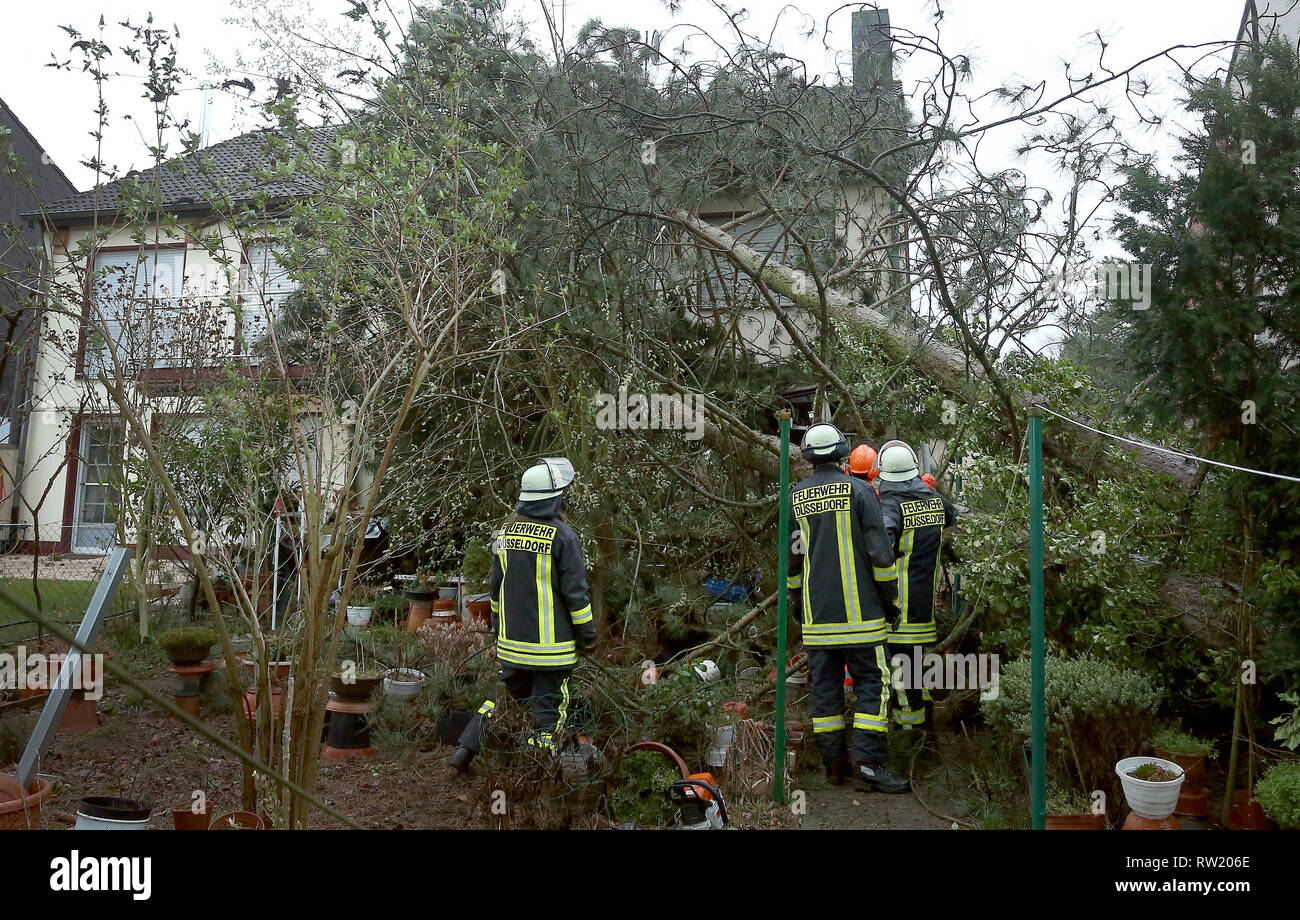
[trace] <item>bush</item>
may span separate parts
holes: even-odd
[[[1272,765],[1256,785],[1254,796],[1268,817],[1284,829],[1300,829],[1300,763],[1288,762]]]
[[[1152,743],[1155,748],[1169,753],[1190,756],[1210,756],[1212,752],[1212,746],[1209,742],[1186,733],[1174,727],[1166,727],[1159,730],[1152,739]]]
[[[1086,654],[1076,659],[1048,655],[1045,661],[1045,710],[1049,753],[1048,774],[1064,786],[1117,791],[1118,778],[1113,775],[1113,763],[1138,751],[1149,735],[1160,693],[1145,674],[1120,668]],[[1024,737],[1030,735],[1030,661],[1018,660],[1001,669],[998,697],[983,703],[983,710],[992,727]]]
[[[676,768],[661,754],[648,751],[636,751],[623,758],[615,778],[616,786],[610,796],[610,808],[615,818],[622,822],[635,821],[641,828],[667,828],[672,820],[676,809],[669,796],[670,787],[680,776]]]
[[[188,626],[169,630],[159,635],[157,643],[170,656],[182,661],[201,661],[219,640],[218,634],[210,628],[199,626]]]
[[[1082,815],[1091,813],[1091,803],[1089,797],[1075,789],[1052,785],[1047,788],[1045,797],[1046,813],[1053,815]]]

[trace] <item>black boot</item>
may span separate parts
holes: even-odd
[[[448,763],[460,773],[464,773],[468,772],[470,765],[476,754],[476,752],[462,745],[448,758]]]
[[[826,776],[828,781],[831,785],[840,786],[852,774],[852,768],[847,754],[841,754],[832,760],[825,762]]]
[[[876,791],[886,793],[903,793],[909,791],[909,785],[908,781],[895,776],[887,769],[880,765],[871,765],[864,763],[857,763],[854,772],[855,787],[861,791]]]

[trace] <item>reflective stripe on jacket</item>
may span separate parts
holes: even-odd
[[[882,579],[882,573],[892,566],[893,557],[874,490],[864,482],[847,476],[836,464],[822,464],[792,490],[790,524],[793,545],[787,588],[800,591],[804,646],[854,646],[881,641],[886,638],[885,605],[893,601],[893,583]]]
[[[497,634],[497,659],[525,669],[571,668],[577,661],[577,639],[588,645],[594,642],[596,637],[588,591],[583,552],[577,535],[558,515],[561,498],[519,503],[517,519],[506,524],[497,536],[489,585],[493,626]]]
[[[891,644],[926,644],[938,641],[932,604],[937,593],[938,564],[943,528],[955,523],[957,515],[951,502],[928,486],[918,477],[906,482],[881,482],[879,494],[880,504],[889,539],[897,557],[896,571],[899,617],[888,638]]]

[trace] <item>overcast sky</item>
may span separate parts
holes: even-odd
[[[180,64],[195,74],[178,98],[177,109],[198,122],[203,82],[221,79],[210,58],[228,61],[247,39],[238,27],[223,21],[232,11],[222,2],[142,2],[138,0],[63,0],[57,3],[7,3],[0,45],[0,95],[80,189],[93,184],[93,173],[80,164],[94,148],[86,132],[93,123],[94,87],[87,75],[45,67],[52,59],[69,60],[70,39],[58,26],[67,25],[92,33],[101,12],[111,23],[127,18],[142,22],[151,10],[160,24],[175,24],[180,30]],[[1012,79],[1049,80],[1061,87],[1061,62],[1068,59],[1091,65],[1096,53],[1088,46],[1093,30],[1100,30],[1109,42],[1108,61],[1124,65],[1175,43],[1189,44],[1233,38],[1241,16],[1242,0],[1090,0],[1086,2],[1047,2],[1031,0],[956,0],[943,4],[942,41],[946,51],[968,53],[974,61],[977,87],[987,88]],[[773,32],[778,44],[816,68],[829,69],[834,63],[831,52],[848,48],[850,11],[833,0],[809,0],[800,5],[806,17],[787,9]],[[677,24],[674,36],[684,35],[683,23],[716,24],[720,17],[708,2],[685,0],[675,16],[660,2],[607,3],[594,0],[572,0],[563,11],[570,34],[591,16],[603,16],[608,25],[629,25],[647,32]],[[144,118],[149,114],[138,85],[124,79],[110,100],[113,116],[106,143],[107,161],[123,168],[147,164],[141,131],[127,115]],[[219,141],[249,126],[249,119],[239,115],[242,97],[238,90],[215,91],[210,112],[210,140]],[[895,27],[928,34],[935,30],[933,3],[922,0],[885,2]],[[765,34],[771,31],[785,0],[755,0],[732,6],[750,11],[746,27]],[[1168,87],[1172,69],[1162,64],[1151,69],[1151,76],[1166,79],[1161,103],[1176,115],[1176,94]],[[317,0],[314,10],[329,17],[348,8],[347,0]],[[512,0],[512,9],[532,18],[539,12],[537,0]],[[118,55],[112,67],[126,75],[143,72]],[[830,34],[803,39],[801,26],[814,25],[820,34],[829,22]],[[1009,147],[1016,141],[1010,135],[997,143]]]

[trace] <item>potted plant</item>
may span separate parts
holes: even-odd
[[[24,794],[15,776],[7,774],[0,774],[0,830],[11,830],[34,829],[38,827],[42,804],[53,794],[53,785],[49,780],[38,777]]]
[[[356,627],[366,626],[370,623],[373,613],[373,595],[369,590],[358,586],[353,591],[349,604],[346,609],[346,618],[348,625]]]
[[[1156,755],[1175,762],[1184,769],[1186,778],[1174,813],[1181,815],[1200,817],[1208,815],[1209,811],[1204,785],[1208,760],[1212,753],[1212,746],[1208,742],[1181,731],[1175,727],[1168,727],[1158,731],[1152,741]]]
[[[159,635],[157,642],[173,665],[186,666],[200,664],[207,658],[212,648],[219,639],[218,634],[210,628],[201,626],[188,626],[169,630]]]
[[[1171,818],[1177,804],[1179,793],[1185,777],[1185,771],[1177,763],[1161,758],[1140,756],[1121,759],[1116,765],[1115,770],[1119,777],[1127,803],[1134,814],[1147,821],[1158,822]]]
[[[1106,826],[1105,813],[1093,813],[1089,797],[1073,788],[1065,788],[1058,785],[1050,785],[1046,791],[1046,830],[1104,830]]]
[[[344,661],[331,679],[331,690],[340,701],[351,702],[363,702],[369,699],[374,691],[384,680],[385,668],[372,658],[368,658],[364,644],[358,640],[356,644],[356,660]]]
[[[1300,762],[1275,763],[1267,769],[1255,789],[1255,799],[1267,817],[1283,829],[1300,829]]]
[[[212,821],[206,830],[265,830],[265,824],[261,817],[251,812],[237,811],[219,816]]]
[[[491,571],[492,554],[484,541],[476,538],[467,543],[462,566],[464,582],[472,593],[466,600],[466,608],[473,624],[487,626],[490,622],[490,597],[486,592]]]
[[[385,671],[383,677],[384,693],[395,700],[410,700],[418,694],[426,679],[424,672],[413,668],[393,668]]]
[[[438,595],[437,587],[431,582],[428,570],[422,567],[417,570],[414,587],[406,589],[405,593],[408,603],[407,629],[411,632],[415,632],[428,619],[434,602]]]
[[[295,638],[290,631],[266,631],[262,633],[261,651],[255,642],[253,650],[241,660],[241,664],[256,675],[258,663],[265,654],[270,679],[274,682],[282,683],[287,679],[292,666],[292,657]]]

